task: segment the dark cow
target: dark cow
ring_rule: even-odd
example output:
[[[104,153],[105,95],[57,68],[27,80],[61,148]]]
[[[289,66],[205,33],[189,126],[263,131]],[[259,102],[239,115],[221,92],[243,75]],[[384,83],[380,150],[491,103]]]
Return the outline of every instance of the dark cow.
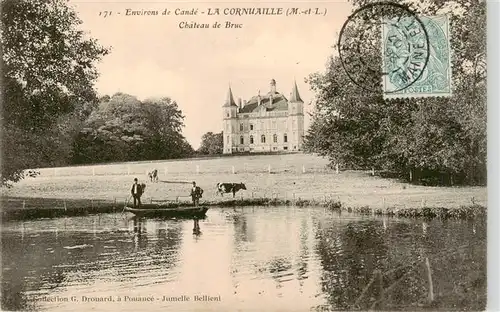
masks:
[[[149,176],[151,182],[158,182],[158,171],[159,170],[155,169],[148,173],[148,177]]]
[[[224,193],[233,193],[233,199],[235,196],[236,192],[238,192],[240,190],[246,190],[246,186],[242,183],[217,183],[217,193],[223,196]]]
[[[27,177],[31,177],[33,178],[41,174],[39,173],[41,172],[34,170],[30,169],[30,170],[25,171],[25,176]]]

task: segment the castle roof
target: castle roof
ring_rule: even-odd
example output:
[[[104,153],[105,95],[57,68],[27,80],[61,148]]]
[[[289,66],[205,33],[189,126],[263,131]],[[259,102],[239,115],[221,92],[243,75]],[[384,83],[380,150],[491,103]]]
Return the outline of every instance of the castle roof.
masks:
[[[223,107],[237,106],[234,100],[234,99],[231,88],[230,86],[227,94],[227,98],[225,104],[224,103]]]
[[[272,104],[270,104],[271,91],[268,94],[261,96],[261,106],[264,106],[266,109],[266,111],[288,111],[288,101],[285,96],[275,91],[272,95]],[[260,108],[258,104],[258,96],[253,96],[247,103],[240,111],[240,113],[247,113],[258,112]]]
[[[249,113],[258,112],[264,107],[267,112],[274,111],[287,111],[289,102],[303,102],[299,94],[297,85],[295,81],[292,90],[289,101],[282,93],[276,92],[276,82],[273,78],[270,83],[271,87],[271,91],[264,95],[260,95],[260,90],[258,95],[252,97],[244,106],[240,108],[239,113]],[[229,85],[227,96],[224,107],[238,107],[234,100],[231,88]],[[260,99],[260,106],[259,103],[259,97]]]
[[[296,82],[294,80],[294,85],[292,91],[290,99],[290,102],[303,102],[299,94]]]

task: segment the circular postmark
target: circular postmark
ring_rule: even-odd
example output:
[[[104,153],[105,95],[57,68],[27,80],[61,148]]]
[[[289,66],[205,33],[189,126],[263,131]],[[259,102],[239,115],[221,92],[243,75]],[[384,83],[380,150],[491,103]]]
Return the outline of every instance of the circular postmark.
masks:
[[[338,46],[339,57],[342,65],[348,77],[357,85],[366,91],[382,91],[386,93],[392,93],[404,90],[419,80],[423,74],[429,60],[430,50],[429,39],[425,25],[419,17],[406,6],[400,4],[385,2],[379,2],[366,5],[354,11],[345,22],[339,35]]]

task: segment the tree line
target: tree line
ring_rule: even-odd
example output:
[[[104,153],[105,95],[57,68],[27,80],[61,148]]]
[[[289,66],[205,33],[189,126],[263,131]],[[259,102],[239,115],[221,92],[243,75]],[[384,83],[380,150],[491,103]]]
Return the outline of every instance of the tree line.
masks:
[[[306,135],[306,150],[328,156],[332,164],[339,164],[346,168],[361,169],[372,168],[416,183],[440,185],[454,185],[458,184],[479,185],[486,183],[487,138],[486,119],[486,0],[457,0],[449,2],[437,0],[431,0],[419,5],[408,4],[418,14],[432,16],[443,12],[447,7],[451,7],[450,14],[453,87],[452,96],[448,98],[421,98],[384,100],[381,92],[367,92],[354,83],[347,75],[338,56],[332,54],[324,72],[311,74],[307,80],[316,94],[316,108],[312,115],[312,124]],[[355,10],[371,2],[364,0],[351,0]],[[361,38],[363,30],[353,27],[351,36]],[[373,56],[373,62],[381,62],[381,57]],[[347,55],[357,52],[346,50]]]
[[[94,111],[88,117],[75,137],[72,146],[71,163],[78,164],[98,162],[148,160],[179,158],[189,156],[194,152],[191,146],[186,140],[182,134],[183,121],[184,117],[176,102],[169,98],[149,99],[140,102],[136,97],[122,93],[117,93],[111,97],[107,96],[102,97]]]
[[[176,102],[168,98],[152,99],[140,101],[133,96],[121,93],[98,98],[94,85],[99,73],[94,65],[110,52],[110,48],[101,46],[94,38],[90,38],[80,27],[82,22],[66,0],[3,0],[1,4],[1,24],[2,28],[1,45],[1,89],[3,100],[1,111],[1,185],[9,184],[23,178],[25,169],[97,162],[133,160],[146,160],[185,157],[193,153],[193,149],[182,135],[184,117]]]

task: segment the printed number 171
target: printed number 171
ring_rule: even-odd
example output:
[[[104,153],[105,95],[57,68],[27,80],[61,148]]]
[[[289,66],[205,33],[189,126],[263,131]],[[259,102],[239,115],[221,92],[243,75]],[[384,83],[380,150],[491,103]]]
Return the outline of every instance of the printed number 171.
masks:
[[[112,11],[100,11],[99,14],[99,16],[101,16],[105,18],[112,15]]]

